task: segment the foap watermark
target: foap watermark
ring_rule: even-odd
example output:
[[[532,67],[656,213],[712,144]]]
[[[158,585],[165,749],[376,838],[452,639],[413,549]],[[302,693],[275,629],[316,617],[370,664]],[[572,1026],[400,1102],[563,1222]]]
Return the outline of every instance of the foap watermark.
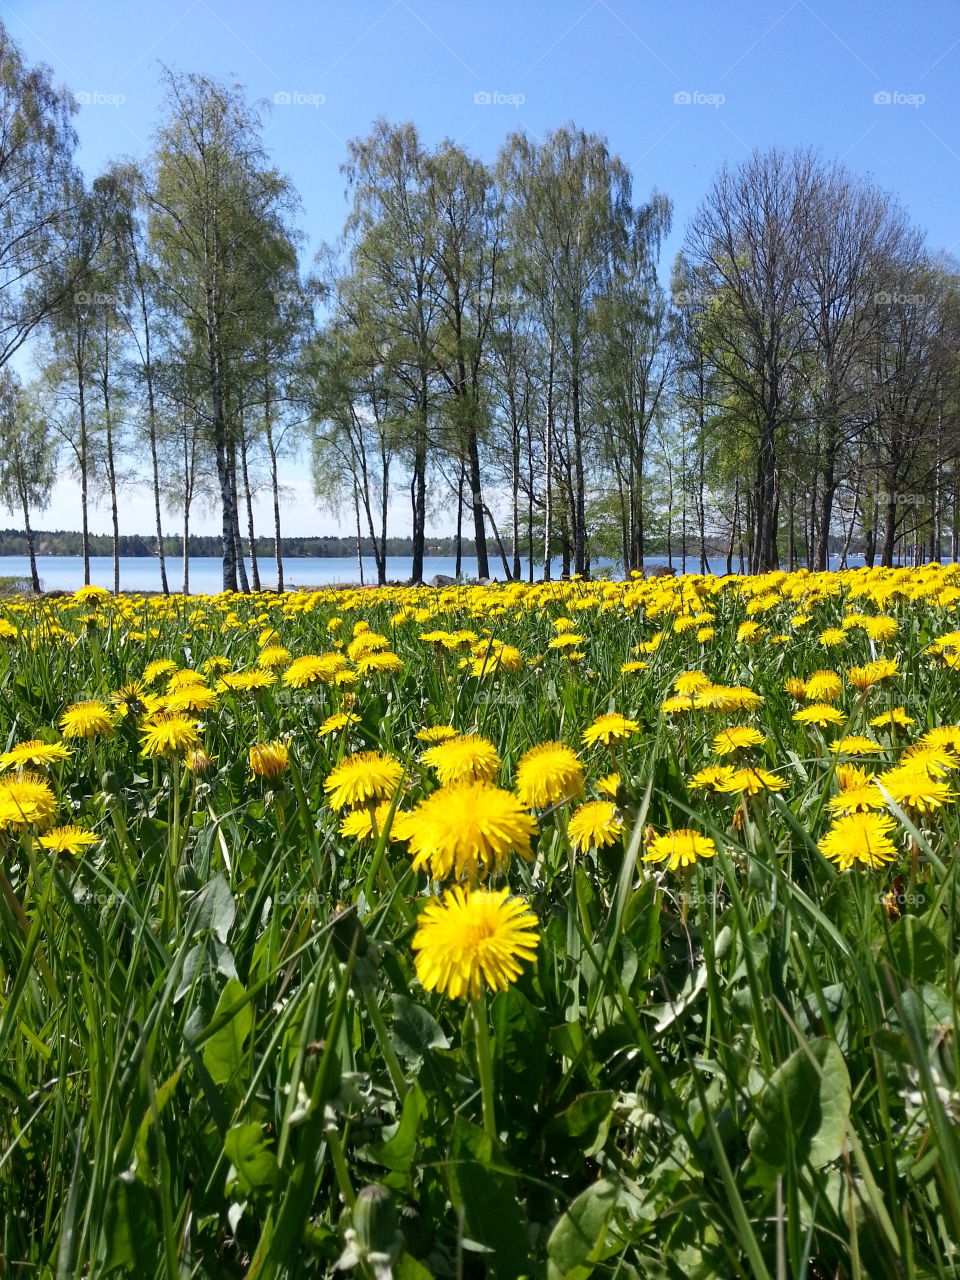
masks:
[[[891,506],[909,506],[920,507],[928,503],[928,499],[924,494],[880,491],[876,496],[877,503],[882,507]]]
[[[100,91],[77,91],[73,96],[75,103],[80,106],[88,105],[118,107],[126,103],[126,95],[121,93],[107,93]]]
[[[73,295],[73,302],[75,306],[100,307],[117,307],[122,300],[113,294],[105,292],[98,292],[76,291]]]
[[[721,93],[708,93],[700,91],[684,91],[676,91],[673,96],[673,100],[676,105],[686,105],[707,106],[718,108],[726,102],[726,96]]]
[[[322,93],[308,93],[300,91],[277,91],[273,96],[274,105],[287,105],[306,106],[314,108],[318,108],[326,103],[326,95]]]
[[[499,91],[476,91],[473,96],[474,105],[508,106],[518,108],[526,102],[526,95],[519,93],[506,93]]]
[[[304,906],[308,905],[320,907],[320,896],[317,891],[309,890],[279,890],[273,897],[273,901],[277,906],[289,905]]]
[[[881,905],[889,907],[893,906],[902,909],[906,907],[919,907],[924,905],[925,899],[921,893],[901,892],[891,892],[885,893],[878,893],[875,900]]]
[[[881,291],[873,296],[873,303],[878,306],[921,306],[925,300],[924,295],[919,293],[913,294],[895,290],[893,291]]]
[[[898,105],[918,108],[926,102],[926,96],[921,93],[905,93],[898,90],[892,91],[879,91],[873,94],[873,101],[875,105]]]

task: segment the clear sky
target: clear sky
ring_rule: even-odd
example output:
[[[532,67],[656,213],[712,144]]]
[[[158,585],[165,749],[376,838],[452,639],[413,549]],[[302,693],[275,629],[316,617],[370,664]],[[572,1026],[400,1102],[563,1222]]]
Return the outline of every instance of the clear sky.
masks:
[[[745,158],[755,146],[809,144],[896,193],[936,248],[960,254],[960,6],[956,0],[624,0],[280,0],[261,4],[239,0],[98,0],[87,5],[56,0],[0,0],[0,17],[31,61],[45,61],[82,103],[76,119],[82,165],[91,177],[114,157],[146,155],[159,117],[161,64],[231,79],[270,104],[264,138],[276,165],[291,177],[303,200],[299,223],[306,236],[305,266],[321,243],[337,239],[346,211],[341,165],[347,139],[365,134],[376,117],[414,121],[428,145],[448,136],[489,161],[509,132],[522,128],[537,136],[566,121],[602,134],[632,169],[637,198],[658,187],[674,201],[674,231],[667,246],[666,267],[683,240],[683,229],[720,164]],[[335,533],[341,522],[317,512],[303,466],[289,468],[285,526],[288,533]],[[61,484],[41,527],[79,527],[75,485]],[[139,533],[151,527],[147,493],[133,490],[124,498],[124,530]],[[218,522],[211,516],[196,531],[215,531]],[[108,528],[102,512],[93,527]],[[433,529],[446,531],[438,513]]]

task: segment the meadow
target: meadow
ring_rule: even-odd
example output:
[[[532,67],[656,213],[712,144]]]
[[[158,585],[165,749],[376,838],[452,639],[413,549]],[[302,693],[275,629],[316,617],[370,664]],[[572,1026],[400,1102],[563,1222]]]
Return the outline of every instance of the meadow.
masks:
[[[947,1279],[960,1271],[960,1060],[957,939],[960,739],[960,565],[829,573],[188,597],[117,596],[89,587],[65,598],[0,600],[0,1276],[422,1277],[848,1278]]]

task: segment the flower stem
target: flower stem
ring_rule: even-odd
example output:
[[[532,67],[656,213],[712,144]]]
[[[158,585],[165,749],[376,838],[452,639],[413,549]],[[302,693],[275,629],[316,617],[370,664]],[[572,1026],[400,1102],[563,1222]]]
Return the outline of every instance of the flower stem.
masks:
[[[485,1004],[482,995],[472,999],[471,1006],[475,1030],[477,1058],[481,1089],[483,1127],[488,1137],[495,1142],[497,1138],[493,1083],[492,1059]]]
[[[377,1035],[384,1058],[395,1090],[400,1101],[405,1098],[407,1091],[404,1073],[390,1039],[388,1030],[381,1011],[377,1002],[376,993],[364,985],[362,989],[367,1009]]]

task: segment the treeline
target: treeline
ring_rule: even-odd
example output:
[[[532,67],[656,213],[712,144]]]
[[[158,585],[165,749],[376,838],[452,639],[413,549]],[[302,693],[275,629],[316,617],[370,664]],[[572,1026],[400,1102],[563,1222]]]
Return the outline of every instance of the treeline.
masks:
[[[826,564],[832,548],[883,562],[960,554],[960,289],[955,261],[932,252],[893,197],[866,180],[807,151],[767,150],[719,173],[690,222],[667,286],[660,252],[674,212],[663,192],[636,195],[631,172],[600,137],[568,124],[538,140],[516,132],[488,165],[450,141],[427,147],[412,124],[375,123],[369,136],[349,142],[343,168],[349,206],[341,238],[301,272],[295,191],[265,153],[261,113],[235,88],[203,76],[169,73],[154,151],[84,184],[74,164],[73,101],[42,68],[29,68],[0,27],[0,208],[0,499],[21,518],[33,560],[32,513],[46,506],[55,476],[70,471],[82,501],[81,551],[89,577],[91,502],[109,506],[117,584],[128,493],[148,493],[163,589],[168,557],[196,545],[190,523],[199,504],[219,509],[224,588],[258,588],[267,544],[255,523],[258,495],[267,500],[277,585],[283,587],[282,459],[311,468],[318,504],[340,516],[344,542],[369,550],[383,581],[401,506],[416,580],[422,577],[429,513],[453,531],[453,558],[475,553],[479,575],[533,576],[536,563],[585,574],[600,556],[640,569],[646,555],[693,547],[702,570],[712,550],[752,570]],[[23,387],[7,362],[29,340],[40,374]],[[182,587],[189,589],[189,556],[182,556]]]
[[[324,535],[315,537],[283,536],[282,553],[285,559],[308,558],[356,558],[359,546],[355,538]],[[79,531],[50,531],[32,530],[35,553],[39,556],[83,556],[85,535]],[[147,536],[119,534],[119,556],[126,558],[160,558],[156,539]],[[28,538],[24,530],[0,529],[0,556],[29,556]],[[219,556],[222,550],[220,536],[191,534],[187,546],[187,554],[194,558]],[[89,533],[86,542],[90,555],[96,557],[112,556],[115,548],[113,536]],[[413,542],[409,536],[392,536],[387,539],[385,550],[388,557],[411,557]],[[457,548],[456,539],[430,537],[425,552],[430,556],[453,557]],[[184,552],[182,537],[165,536],[163,546],[164,555],[181,558]],[[275,550],[273,540],[262,536],[255,539],[257,555],[268,558]],[[365,558],[373,557],[373,540],[361,538],[358,551]],[[475,553],[472,539],[463,539],[460,548],[462,555],[471,556]]]

